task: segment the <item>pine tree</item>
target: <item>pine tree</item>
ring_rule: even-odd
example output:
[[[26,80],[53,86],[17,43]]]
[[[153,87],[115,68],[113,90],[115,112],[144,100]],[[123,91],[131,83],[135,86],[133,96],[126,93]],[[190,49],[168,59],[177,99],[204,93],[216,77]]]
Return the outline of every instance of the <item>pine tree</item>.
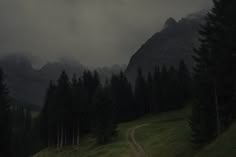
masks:
[[[80,136],[80,132],[81,114],[81,98],[82,100],[81,93],[81,81],[80,79],[78,80],[76,75],[74,73],[72,80],[72,92],[71,90],[72,98],[72,108],[71,113],[73,118],[72,121],[72,144],[74,145],[78,145],[79,143]]]
[[[57,144],[61,143],[60,144],[60,148],[61,147],[70,143],[70,128],[72,120],[72,116],[70,112],[72,107],[71,98],[71,85],[67,73],[64,71],[63,70],[57,82],[56,95],[56,107],[58,110],[58,114],[56,118],[56,126],[58,135],[57,139]]]
[[[178,73],[178,79],[177,77],[179,85],[180,101],[181,104],[184,105],[184,103],[190,99],[192,95],[192,84],[191,75],[184,61],[182,59],[179,64]]]
[[[116,134],[116,126],[114,106],[110,95],[110,91],[109,87],[105,87],[105,88],[100,87],[97,91],[94,97],[93,102],[95,106],[96,112],[95,117],[96,121],[96,125],[95,132],[98,145],[99,144],[105,144],[111,141],[112,139]]]
[[[147,79],[147,101],[148,109],[147,113],[148,112],[154,111],[152,110],[153,108],[153,104],[154,104],[153,100],[154,101],[153,99],[154,85],[153,77],[151,73],[152,72],[148,72]]]
[[[10,106],[8,100],[8,90],[5,83],[4,82],[4,78],[2,70],[0,68],[0,131],[1,129],[0,138],[0,156],[5,157],[10,157],[10,143],[8,142],[12,141],[10,139],[11,135],[10,122]]]
[[[202,28],[200,32],[201,37],[200,40],[201,44],[199,49],[195,50],[196,54],[194,58],[197,64],[195,68],[196,92],[198,101],[198,105],[194,106],[193,112],[199,112],[204,113],[205,117],[203,121],[204,125],[200,125],[199,121],[193,121],[198,118],[192,118],[192,128],[193,134],[197,137],[205,135],[199,139],[204,139],[203,143],[210,140],[215,136],[220,134],[225,127],[229,124],[231,112],[235,83],[235,66],[236,62],[234,54],[235,50],[235,31],[235,19],[235,9],[236,5],[235,1],[231,0],[214,0],[214,6],[210,13],[208,14],[206,20],[206,24]],[[193,115],[199,115],[198,113],[194,113]],[[205,125],[208,128],[204,128]]]
[[[169,106],[168,102],[170,98],[169,96],[169,92],[171,87],[170,86],[170,78],[167,67],[165,66],[167,65],[163,65],[161,69],[161,89],[160,104],[161,104],[160,106],[160,110],[163,111],[167,111],[168,109],[168,104]]]
[[[168,99],[166,99],[167,105],[167,110],[173,110],[181,108],[183,104],[182,103],[180,100],[180,95],[182,91],[180,91],[179,84],[178,76],[176,75],[178,75],[178,71],[172,66],[171,66],[168,71],[169,78],[168,81],[169,81],[166,87],[167,89],[168,96],[166,96],[170,98]]]
[[[84,129],[81,131],[86,133],[92,131],[95,122],[93,118],[92,118],[94,115],[94,107],[92,101],[97,89],[100,85],[100,82],[98,74],[95,70],[93,74],[91,71],[85,71],[83,74],[82,80],[83,84],[82,82],[83,100],[82,106],[83,110],[83,122],[84,120],[83,127],[80,129]]]
[[[32,144],[30,143],[34,141],[31,141],[31,137],[32,125],[32,117],[30,109],[26,108],[25,110],[24,117],[24,128],[23,132],[24,146],[23,152],[24,156],[29,156],[31,152]],[[34,142],[36,142],[35,140]]]
[[[146,81],[142,73],[142,71],[139,67],[136,80],[135,85],[135,89],[134,93],[135,97],[135,102],[137,106],[136,105],[137,111],[137,115],[140,116],[144,115],[144,114],[149,112],[148,98],[147,91],[147,86]]]
[[[12,126],[12,136],[11,141],[12,139],[11,151],[11,155],[14,156],[18,156],[22,157],[24,153],[24,145],[22,145],[22,143],[24,140],[24,135],[25,123],[24,125],[25,119],[25,115],[23,106],[19,105],[16,106],[15,105],[11,112],[12,116],[11,120]]]
[[[135,108],[133,95],[132,88],[125,75],[123,72],[120,72],[119,75],[113,75],[110,82],[111,94],[112,100],[114,104],[116,107],[116,113],[117,119],[120,123],[121,122],[133,119],[135,116],[134,112]]]
[[[52,130],[52,125],[51,125],[53,122],[51,116],[53,116],[54,108],[53,110],[54,104],[53,106],[55,99],[55,93],[56,85],[51,81],[50,80],[49,86],[46,93],[45,98],[45,100],[43,108],[40,114],[40,134],[42,141],[43,139],[44,146],[50,147],[49,146],[51,145],[52,141],[52,135],[50,134],[54,134],[50,131]]]
[[[159,67],[156,67],[154,71],[153,78],[152,88],[151,95],[151,111],[153,111],[155,113],[161,112],[162,108],[161,110],[161,95],[162,97],[161,92],[161,72]]]

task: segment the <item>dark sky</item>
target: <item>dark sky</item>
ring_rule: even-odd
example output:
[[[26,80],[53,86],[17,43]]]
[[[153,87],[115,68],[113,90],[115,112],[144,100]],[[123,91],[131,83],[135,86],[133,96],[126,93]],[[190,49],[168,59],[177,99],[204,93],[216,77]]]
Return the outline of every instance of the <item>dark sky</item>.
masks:
[[[12,53],[25,53],[40,58],[45,61],[52,61],[64,57],[75,59],[86,65],[93,66],[99,66],[117,64],[127,64],[131,56],[140,46],[147,39],[162,28],[163,24],[168,17],[173,17],[179,19],[191,13],[208,8],[211,4],[211,0],[0,0],[0,54],[4,55]]]

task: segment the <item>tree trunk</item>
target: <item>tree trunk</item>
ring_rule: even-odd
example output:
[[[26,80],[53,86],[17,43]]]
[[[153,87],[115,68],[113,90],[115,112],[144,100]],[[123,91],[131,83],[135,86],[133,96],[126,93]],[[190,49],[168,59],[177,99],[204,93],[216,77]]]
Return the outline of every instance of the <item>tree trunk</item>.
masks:
[[[63,124],[61,127],[61,135],[60,148],[62,148],[64,143],[63,139],[64,141],[64,135]]]
[[[66,127],[64,130],[64,145],[67,145],[68,140],[67,142],[67,136],[68,132],[66,131],[68,131]]]
[[[75,145],[75,141],[74,143],[75,139],[75,126],[73,124],[72,131],[72,145]]]
[[[76,143],[77,141],[78,150],[77,157],[80,157],[80,144],[79,146],[80,138],[79,140],[80,136],[80,133],[79,126],[76,131],[77,131],[77,138]]]
[[[57,130],[57,135],[56,146],[58,150],[60,146],[60,125],[58,123]]]
[[[47,146],[49,149],[50,145],[50,141],[48,136],[47,142]]]
[[[221,129],[220,114],[220,110],[218,100],[218,96],[217,92],[216,81],[214,83],[214,92],[215,102],[216,116],[217,131],[217,136],[221,133]]]
[[[79,137],[80,131],[79,133],[79,128],[77,128],[77,133],[76,144],[79,145],[79,139],[80,141]]]

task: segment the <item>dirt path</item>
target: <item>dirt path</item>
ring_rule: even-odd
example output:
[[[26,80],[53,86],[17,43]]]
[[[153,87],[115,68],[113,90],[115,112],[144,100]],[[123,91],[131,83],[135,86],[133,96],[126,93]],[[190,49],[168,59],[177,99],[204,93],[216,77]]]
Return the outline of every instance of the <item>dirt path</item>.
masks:
[[[130,147],[133,152],[134,156],[135,155],[134,157],[149,157],[149,156],[145,151],[143,147],[138,143],[135,137],[135,131],[140,128],[144,127],[148,125],[151,125],[149,124],[141,124],[143,125],[138,125],[129,129],[128,128],[127,135],[127,141]]]
[[[151,122],[139,125],[133,127],[128,129],[127,132],[127,142],[130,148],[131,149],[134,156],[131,157],[149,157],[151,156],[147,154],[149,153],[146,153],[144,149],[137,141],[135,137],[135,132],[136,130],[149,125],[153,123],[161,123],[172,122],[177,121],[184,120],[187,118],[185,117],[181,117],[177,118],[169,119],[157,121],[151,121]]]

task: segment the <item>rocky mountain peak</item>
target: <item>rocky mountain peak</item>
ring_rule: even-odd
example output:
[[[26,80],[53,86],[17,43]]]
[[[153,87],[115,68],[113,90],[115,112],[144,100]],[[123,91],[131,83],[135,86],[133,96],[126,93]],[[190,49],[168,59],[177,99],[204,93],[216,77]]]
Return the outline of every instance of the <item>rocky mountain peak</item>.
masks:
[[[164,29],[169,28],[175,25],[176,23],[177,25],[177,21],[173,18],[171,17],[167,19],[164,25]]]

